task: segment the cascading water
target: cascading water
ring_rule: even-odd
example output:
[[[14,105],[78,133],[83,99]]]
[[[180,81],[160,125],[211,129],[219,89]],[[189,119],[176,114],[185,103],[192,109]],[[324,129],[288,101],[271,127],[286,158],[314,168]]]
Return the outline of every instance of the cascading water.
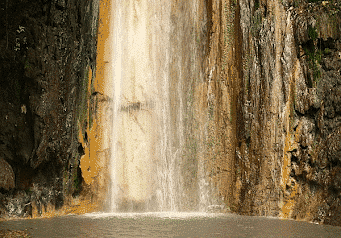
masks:
[[[111,179],[112,183],[111,200],[111,210],[116,211],[150,210],[149,206],[155,198],[155,191],[154,191],[156,179],[154,175],[156,163],[155,145],[157,137],[156,130],[158,126],[155,104],[157,100],[157,88],[154,81],[151,68],[149,64],[148,36],[147,21],[148,16],[147,1],[123,1],[117,0],[113,6],[114,19],[113,30],[114,37],[113,46],[114,52],[112,61],[114,64],[114,100],[113,137],[111,165]]]
[[[171,42],[171,35],[173,30],[171,24],[171,1],[163,0],[115,0],[111,7],[114,21],[112,29],[113,39],[112,46],[113,52],[113,81],[114,89],[112,146],[111,167],[111,202],[110,211],[196,211],[203,210],[207,204],[207,195],[204,176],[203,162],[198,162],[196,158],[184,160],[186,146],[184,118],[187,117],[185,100],[183,72],[181,52],[176,52],[177,47],[181,47],[181,40],[177,43]],[[174,37],[180,38],[184,36],[178,35]]]

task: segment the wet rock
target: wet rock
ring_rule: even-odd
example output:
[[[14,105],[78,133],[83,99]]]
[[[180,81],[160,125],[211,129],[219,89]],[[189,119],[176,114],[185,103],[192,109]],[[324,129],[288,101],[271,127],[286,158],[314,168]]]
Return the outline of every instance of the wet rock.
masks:
[[[0,158],[0,188],[2,188],[6,190],[9,190],[15,187],[15,175],[12,168],[4,159]]]
[[[6,198],[5,206],[7,211],[7,216],[12,217],[10,216],[19,217],[28,216],[30,211],[29,207],[30,205],[30,197],[23,191],[18,191],[16,192],[15,192]]]
[[[66,4],[65,0],[56,0],[56,8],[62,10],[64,10],[66,6]]]
[[[224,205],[211,205],[207,207],[206,212],[211,213],[217,213],[222,212],[227,209],[228,210]]]
[[[301,114],[305,114],[305,112],[309,110],[310,106],[312,105],[312,101],[314,102],[314,98],[313,100],[311,100],[312,93],[311,95],[310,91],[307,86],[305,77],[301,66],[300,61],[296,61],[295,72],[295,84],[296,82],[295,89],[295,109],[301,113]]]
[[[312,146],[314,142],[315,134],[315,120],[306,118],[307,117],[302,117],[299,124],[300,132],[299,130],[300,136],[299,142],[302,147],[305,147]]]
[[[338,129],[335,130],[329,135],[325,145],[326,148],[328,148],[328,157],[331,162],[334,163],[334,167],[335,165],[340,166],[341,164],[341,130],[339,126]]]
[[[341,84],[340,63],[338,53],[341,49],[339,41],[340,30],[332,24],[339,25],[340,6],[302,1],[300,5],[290,0],[284,0],[277,4],[272,1],[262,1],[262,7],[267,8],[267,14],[263,15],[260,21],[249,21],[256,18],[258,9],[252,10],[252,4],[246,1],[241,0],[241,23],[243,35],[243,52],[246,66],[243,71],[244,77],[246,89],[244,93],[244,102],[248,102],[243,108],[245,125],[252,125],[245,128],[247,137],[242,138],[240,142],[248,140],[249,135],[251,135],[248,153],[251,163],[251,168],[240,166],[241,150],[236,151],[236,156],[238,163],[237,181],[243,181],[244,173],[249,174],[250,179],[249,183],[242,183],[242,187],[237,191],[241,193],[240,206],[242,211],[250,211],[254,214],[266,214],[269,208],[273,212],[278,204],[282,208],[281,202],[289,201],[296,205],[298,210],[294,209],[287,213],[279,209],[279,213],[295,217],[298,213],[302,217],[307,216],[306,211],[311,209],[317,212],[313,215],[322,222],[330,222],[329,217],[331,206],[323,206],[323,200],[330,196],[330,191],[336,194],[340,193],[338,173],[340,165],[340,139],[338,135],[340,126],[340,95],[339,88]],[[309,193],[320,194],[317,203],[321,205],[320,211],[310,204],[300,203],[302,194]],[[294,191],[287,181],[297,181],[297,192]],[[285,177],[287,186],[280,188],[279,184]],[[267,203],[265,197],[274,197],[274,203]],[[274,186],[273,191],[265,192],[265,188]],[[258,28],[259,35],[251,31]],[[259,176],[253,175],[254,171],[258,171]],[[251,203],[255,206],[247,208]]]
[[[0,230],[0,236],[3,237],[19,237],[28,238],[30,237],[28,231],[26,230],[15,230],[3,229],[5,230]]]
[[[59,0],[49,1],[35,1],[8,1],[7,5],[0,4],[1,8],[6,10],[6,14],[0,14],[0,22],[4,23],[0,28],[0,32],[7,32],[0,35],[0,95],[0,157],[6,158],[6,170],[0,169],[2,179],[2,187],[1,192],[6,191],[0,203],[1,208],[6,208],[2,214],[20,216],[31,213],[32,205],[23,206],[33,201],[39,204],[46,204],[51,203],[53,207],[63,204],[64,196],[72,194],[75,188],[67,189],[68,184],[73,184],[74,176],[78,174],[80,156],[78,152],[78,124],[82,128],[87,126],[87,121],[80,118],[80,113],[85,110],[87,97],[86,87],[81,87],[89,81],[87,72],[88,68],[95,68],[96,43],[98,7],[99,1],[91,1],[83,2]],[[33,184],[48,188],[32,191]],[[63,177],[63,173],[71,175]],[[3,159],[0,166],[4,167]],[[8,165],[12,167],[9,173]]]

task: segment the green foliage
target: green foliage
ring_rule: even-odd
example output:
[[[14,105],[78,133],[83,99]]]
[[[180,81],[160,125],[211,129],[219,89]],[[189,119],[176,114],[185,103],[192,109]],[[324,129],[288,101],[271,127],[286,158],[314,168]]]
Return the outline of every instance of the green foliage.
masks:
[[[67,182],[69,177],[67,169],[65,169],[63,173],[63,176],[64,182]]]
[[[32,188],[28,188],[26,189],[25,190],[26,194],[30,195],[34,192],[30,189]]]
[[[314,82],[317,82],[321,76],[321,73],[319,69],[318,64],[320,64],[321,60],[322,52],[321,50],[311,50],[308,48],[304,48],[305,52],[308,57],[308,62],[309,66],[313,71],[313,78]]]
[[[74,189],[77,190],[80,188],[80,183],[79,179],[77,175],[77,173],[75,173],[74,179],[73,183],[74,181]]]
[[[25,60],[24,67],[26,69],[30,69],[31,67],[30,62],[29,64],[28,60]]]
[[[311,40],[315,41],[317,39],[318,35],[317,30],[316,32],[316,27],[309,26],[308,29],[308,34]]]
[[[259,5],[259,0],[256,0],[254,5],[255,11],[259,8],[260,4]]]
[[[313,74],[313,82],[317,83],[320,77],[321,77],[321,73],[318,66],[321,62],[322,55],[324,52],[320,50],[317,50],[315,46],[318,35],[316,28],[316,27],[309,26],[308,29],[308,34],[309,38],[313,41],[314,45],[308,45],[304,47],[305,54],[306,54],[308,58],[308,63],[311,70],[312,68]],[[329,49],[326,49],[326,52],[329,52]]]
[[[329,48],[325,48],[323,52],[323,54],[327,55],[331,53],[331,50]]]

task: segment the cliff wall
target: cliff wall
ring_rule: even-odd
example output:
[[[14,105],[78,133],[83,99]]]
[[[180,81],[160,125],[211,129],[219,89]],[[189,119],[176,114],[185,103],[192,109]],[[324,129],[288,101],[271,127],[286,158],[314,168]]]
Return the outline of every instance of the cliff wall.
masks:
[[[222,196],[230,199],[226,202],[233,211],[243,214],[277,216],[302,219],[336,225],[340,225],[340,153],[341,149],[340,134],[340,25],[340,3],[336,1],[282,1],[272,0],[266,1],[241,0],[237,1],[208,1],[209,48],[206,80],[207,96],[207,105],[212,105],[213,117],[215,121],[215,139],[214,152],[208,163],[217,171],[211,176],[213,180],[224,175],[230,179],[224,180],[218,179],[219,183],[226,184],[220,188]],[[236,149],[226,154],[220,162],[213,162],[212,158],[228,152],[229,148]],[[224,100],[224,94],[229,102],[227,107],[218,100]],[[225,139],[228,145],[220,142]]]
[[[99,1],[58,0],[30,1],[1,1],[0,6],[0,63],[0,188],[0,216],[32,216],[57,209],[67,204],[70,197],[78,195],[82,189],[82,176],[79,164],[80,158],[84,153],[83,145],[79,143],[79,131],[86,141],[85,131],[89,126],[87,117],[89,92],[88,83],[94,77],[96,58],[97,21]]]

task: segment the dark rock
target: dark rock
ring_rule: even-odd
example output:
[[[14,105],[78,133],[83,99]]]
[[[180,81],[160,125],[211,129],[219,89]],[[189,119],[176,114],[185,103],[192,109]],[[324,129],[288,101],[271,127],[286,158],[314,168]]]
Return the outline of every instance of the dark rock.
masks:
[[[95,69],[96,49],[96,30],[99,1],[62,0],[44,1],[37,0],[29,1],[18,1],[0,3],[1,9],[5,9],[0,16],[0,155],[2,167],[7,169],[1,169],[2,187],[8,190],[0,202],[0,206],[4,209],[2,215],[24,216],[26,214],[32,214],[32,202],[44,205],[51,204],[59,208],[63,204],[64,196],[69,196],[73,194],[75,189],[65,189],[66,183],[73,184],[74,174],[78,174],[79,160],[81,156],[78,152],[78,123],[85,123],[78,121],[80,110],[78,100],[85,97],[86,92],[81,86],[87,78],[86,72],[88,68]],[[72,174],[69,176],[63,176],[64,171]],[[69,165],[73,165],[72,170],[67,169]]]
[[[56,0],[56,8],[60,10],[64,10],[66,7],[66,0]]]
[[[9,190],[15,187],[15,175],[12,168],[4,159],[0,158],[0,188],[2,188],[6,190]]]

